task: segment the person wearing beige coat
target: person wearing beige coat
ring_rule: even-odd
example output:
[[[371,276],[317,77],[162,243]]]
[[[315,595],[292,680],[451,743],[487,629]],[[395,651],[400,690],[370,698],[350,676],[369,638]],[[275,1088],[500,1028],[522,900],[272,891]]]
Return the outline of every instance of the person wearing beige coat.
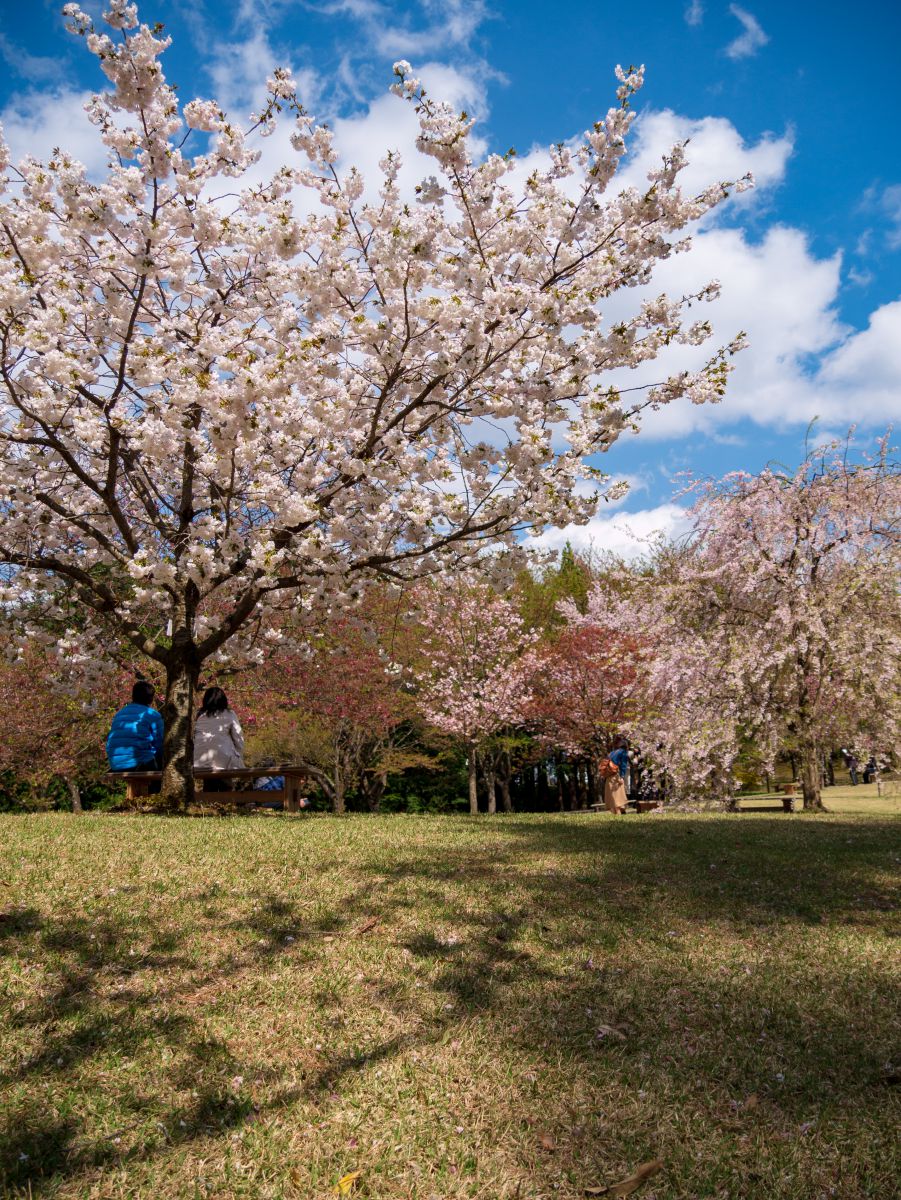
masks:
[[[204,693],[203,704],[196,720],[194,739],[194,769],[218,770],[243,769],[244,736],[242,728],[236,715],[228,706],[227,698],[222,688],[210,687]]]

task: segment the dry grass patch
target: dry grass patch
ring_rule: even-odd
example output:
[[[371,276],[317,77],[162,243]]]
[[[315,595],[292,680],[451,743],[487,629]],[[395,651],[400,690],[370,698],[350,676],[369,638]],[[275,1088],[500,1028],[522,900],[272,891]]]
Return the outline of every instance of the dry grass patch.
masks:
[[[645,1200],[702,1197],[881,1198],[892,1195],[898,1172],[897,885],[901,824],[889,818],[744,816],[627,818],[585,817],[174,820],[144,817],[0,817],[0,999],[2,1003],[0,1195],[55,1197],[326,1197],[345,1175],[353,1195],[388,1200],[575,1197],[622,1180],[656,1157],[665,1165],[635,1193]]]

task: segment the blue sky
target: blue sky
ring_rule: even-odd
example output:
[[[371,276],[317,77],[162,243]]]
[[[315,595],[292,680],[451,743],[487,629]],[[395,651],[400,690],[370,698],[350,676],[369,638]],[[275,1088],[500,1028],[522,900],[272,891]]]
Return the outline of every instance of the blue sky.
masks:
[[[681,512],[671,501],[677,471],[717,474],[740,467],[758,471],[768,460],[797,461],[811,417],[819,417],[816,436],[844,432],[854,422],[861,450],[901,414],[901,50],[901,6],[893,0],[872,0],[853,7],[828,0],[812,5],[759,0],[652,0],[641,5],[579,0],[553,6],[528,0],[416,0],[262,0],[143,0],[141,19],[163,22],[174,40],[163,66],[183,98],[216,95],[234,114],[249,111],[270,67],[285,62],[296,71],[312,111],[335,124],[350,156],[375,163],[384,149],[409,137],[398,123],[399,104],[385,95],[394,59],[408,58],[431,86],[478,115],[480,135],[491,149],[529,151],[579,134],[613,102],[615,64],[645,63],[648,83],[639,96],[633,171],[651,163],[674,139],[688,137],[692,177],[699,185],[754,170],[760,185],[703,227],[694,252],[660,278],[667,291],[717,276],[724,296],[710,312],[719,342],[746,328],[752,345],[741,357],[726,400],[714,409],[685,406],[658,414],[639,437],[623,438],[600,463],[608,471],[629,476],[634,488],[613,516],[608,508],[587,530],[568,531],[575,539],[626,550],[633,535],[677,528]],[[63,28],[59,4],[0,1],[0,117],[15,151],[43,154],[62,142],[86,160],[95,152],[79,110],[85,93],[103,86],[93,58]]]

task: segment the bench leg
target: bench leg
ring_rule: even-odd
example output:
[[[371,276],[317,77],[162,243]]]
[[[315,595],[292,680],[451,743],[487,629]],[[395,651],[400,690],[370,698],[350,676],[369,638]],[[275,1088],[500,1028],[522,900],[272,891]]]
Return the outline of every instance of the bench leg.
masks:
[[[297,782],[294,778],[288,777],[285,780],[285,798],[284,803],[286,812],[295,813],[299,811],[297,795]]]

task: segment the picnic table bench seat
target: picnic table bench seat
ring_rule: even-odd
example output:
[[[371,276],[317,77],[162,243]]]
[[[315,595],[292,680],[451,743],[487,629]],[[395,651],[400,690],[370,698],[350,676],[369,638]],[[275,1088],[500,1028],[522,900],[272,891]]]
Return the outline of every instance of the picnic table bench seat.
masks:
[[[226,781],[247,780],[251,785],[245,789],[231,788],[206,792],[198,789],[196,797],[213,804],[229,802],[240,808],[272,805],[281,801],[285,812],[300,812],[303,785],[308,782],[308,774],[304,769],[289,765],[281,766],[216,770],[194,770],[194,779],[197,784],[207,780],[222,780]],[[149,796],[151,784],[162,779],[162,771],[122,771],[108,773],[108,778],[125,781],[127,801],[132,801]],[[253,789],[252,780],[263,777],[269,778],[282,776],[285,782],[281,788]]]

